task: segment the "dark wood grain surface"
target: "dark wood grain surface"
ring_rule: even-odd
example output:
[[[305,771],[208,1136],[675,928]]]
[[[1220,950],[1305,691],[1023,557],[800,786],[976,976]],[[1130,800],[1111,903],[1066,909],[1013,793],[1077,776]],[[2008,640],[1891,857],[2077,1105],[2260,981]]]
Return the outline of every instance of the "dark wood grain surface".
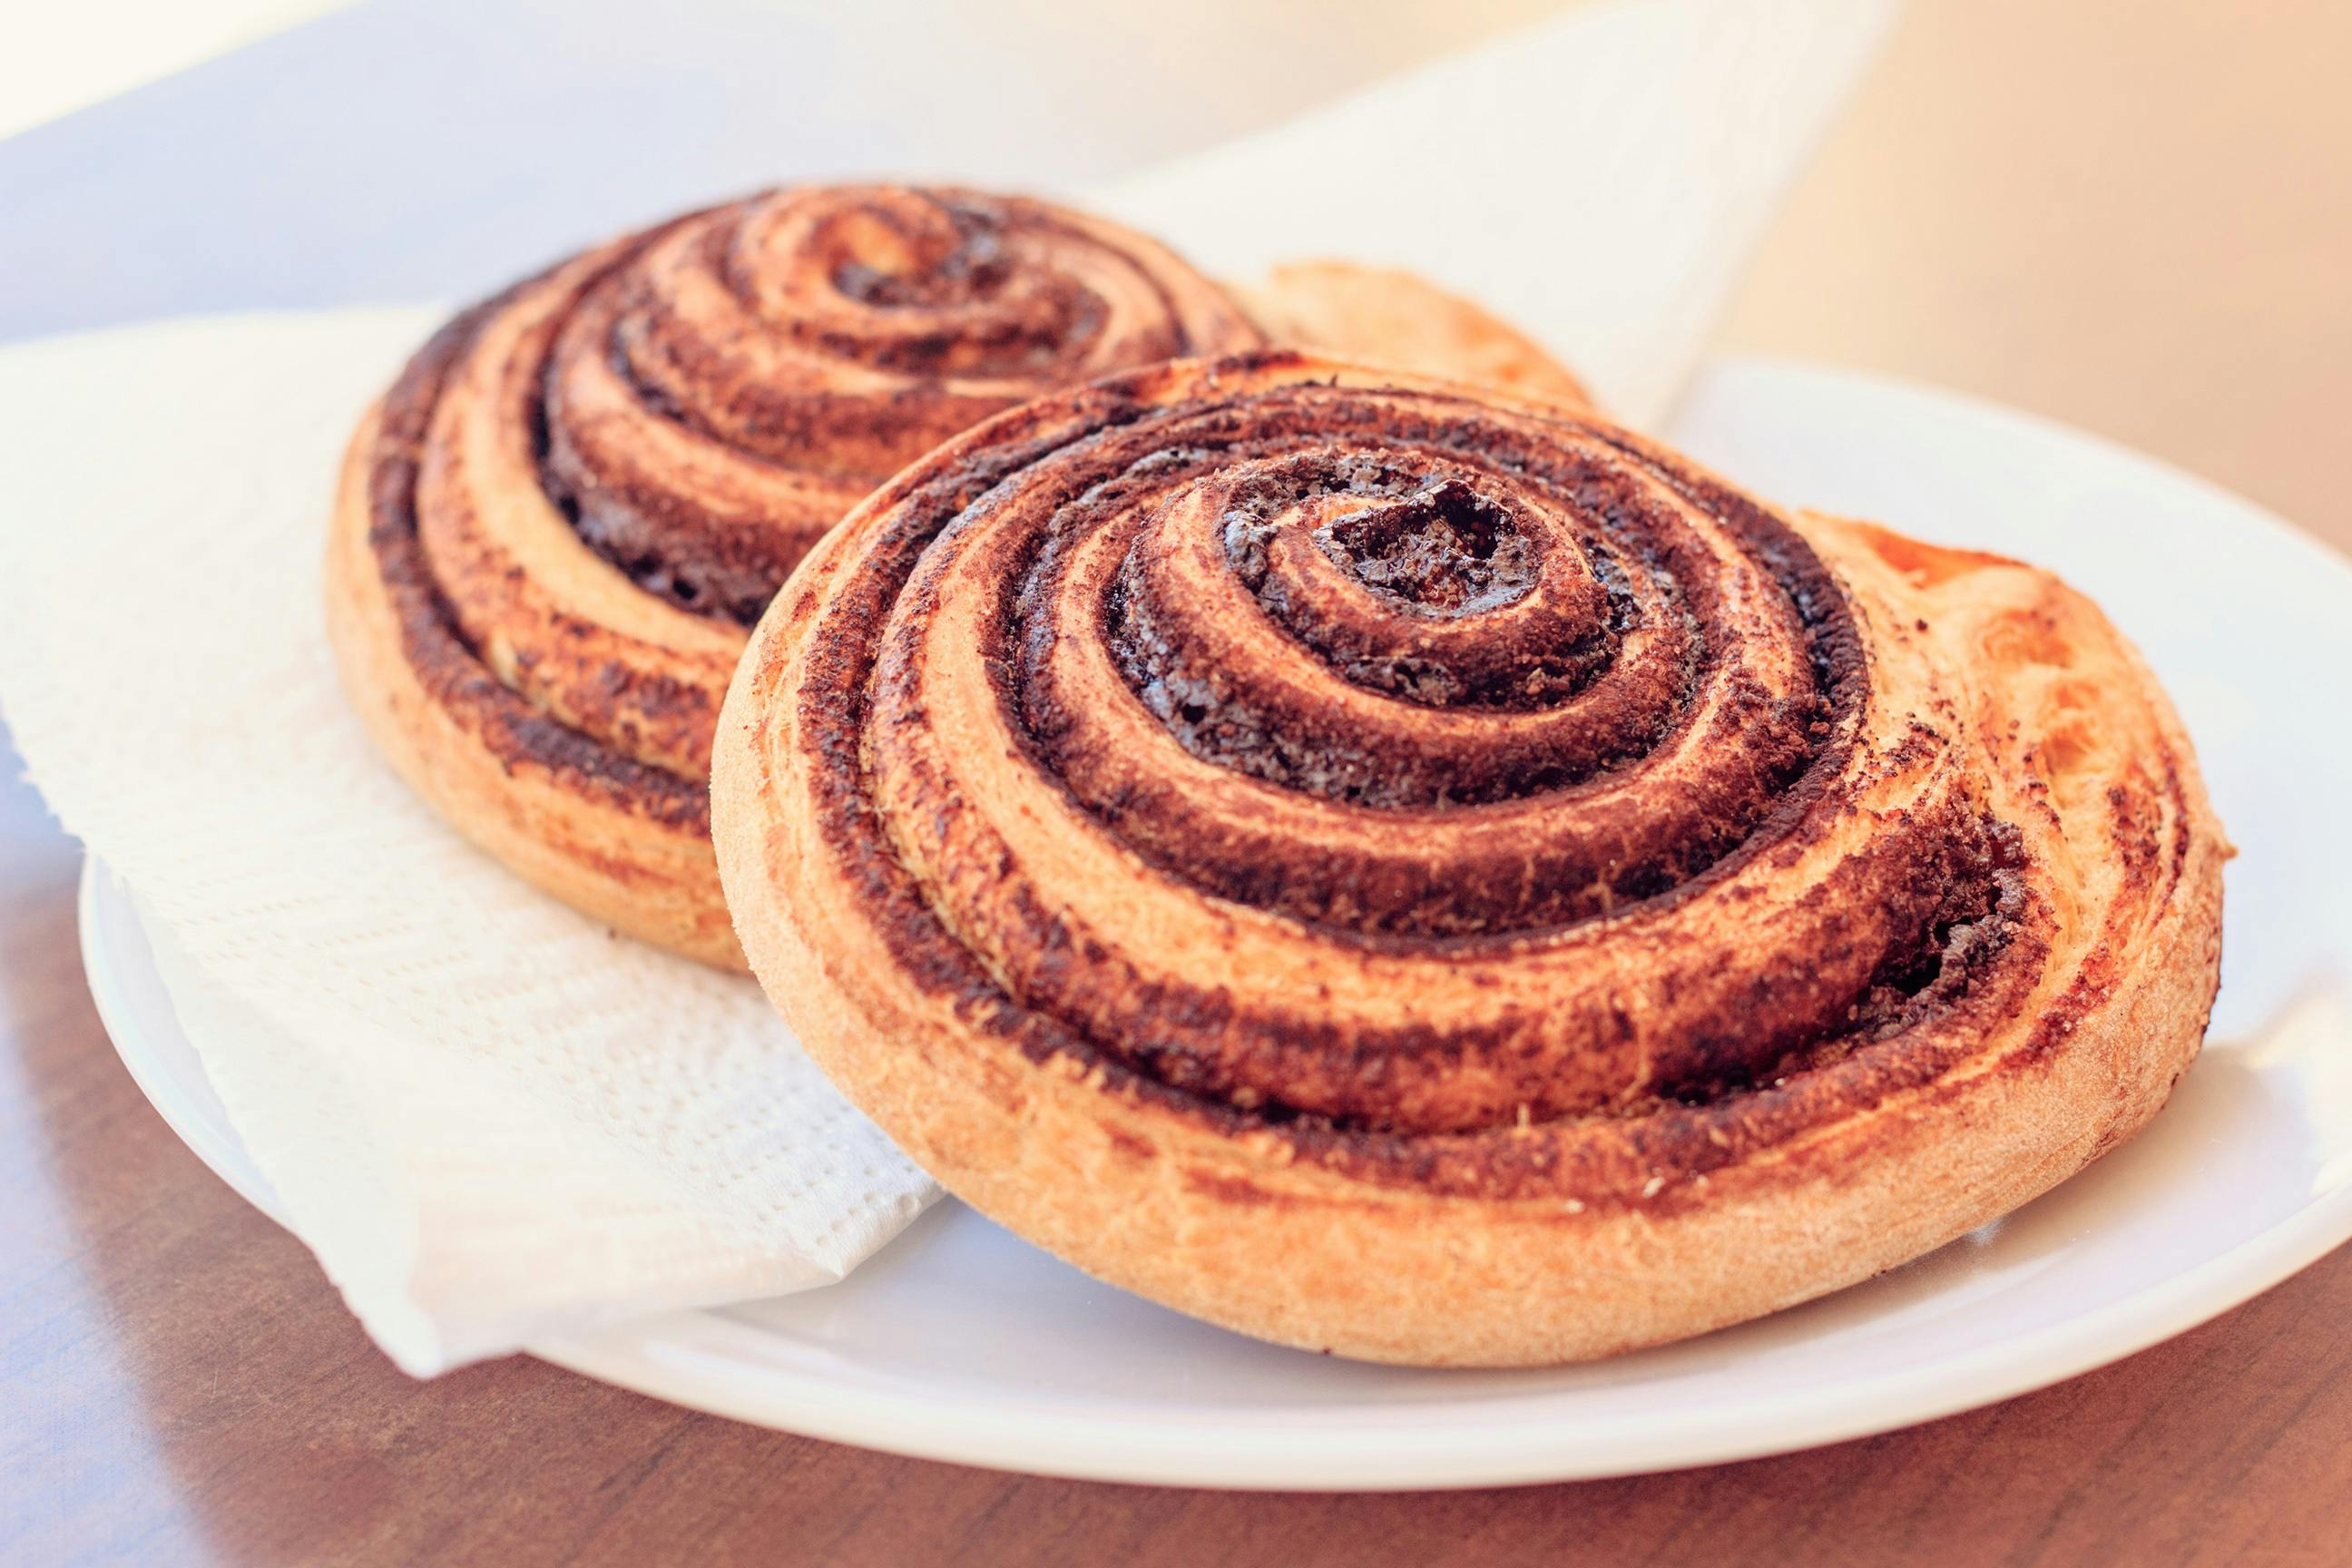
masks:
[[[2340,1251],[2260,1299],[2179,1339],[2057,1387],[1913,1430],[1789,1457],[1667,1476],[1518,1490],[1395,1496],[1235,1495],[1057,1482],[887,1458],[695,1415],[520,1358],[414,1384],[372,1350],[303,1249],[215,1181],[146,1105],[104,1040],[81,978],[72,909],[79,855],[21,784],[0,791],[0,1561],[202,1563],[645,1562],[1370,1563],[2352,1564],[2352,1251]],[[2340,430],[2352,392],[2352,106],[2335,81],[2352,47],[2352,8],[2299,0],[2246,12],[2161,0],[1922,0],[1774,237],[1733,317],[1736,339],[1956,384],[2115,434],[2270,501],[2340,545],[2352,544]]]

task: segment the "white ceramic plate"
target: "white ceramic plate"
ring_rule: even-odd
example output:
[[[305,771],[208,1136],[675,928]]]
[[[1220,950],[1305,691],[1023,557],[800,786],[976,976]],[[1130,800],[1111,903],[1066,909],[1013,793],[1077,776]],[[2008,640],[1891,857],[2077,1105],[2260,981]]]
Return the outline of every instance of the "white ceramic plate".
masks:
[[[1072,1476],[1226,1487],[1366,1489],[1456,1486],[1624,1474],[1777,1452],[1907,1425],[2029,1390],[2128,1354],[2254,1295],[2352,1236],[2352,1038],[2339,976],[2352,969],[2352,838],[2337,816],[2352,772],[2352,564],[2245,503],[2104,443],[1952,396],[1817,369],[1738,359],[1712,366],[1669,435],[1696,455],[1768,495],[2036,559],[2091,591],[2142,645],[2182,707],[2241,856],[2229,873],[2225,984],[2206,1056],[2149,1131],[2076,1180],[2002,1222],[1878,1280],[1760,1322],[1593,1366],[1518,1373],[1419,1373],[1352,1364],[1253,1342],[1186,1320],[1090,1280],[949,1202],[841,1285],[774,1300],[669,1315],[619,1331],[533,1347],[544,1358],[677,1403],[818,1436],[927,1457]],[[178,1026],[135,901],[95,866],[83,886],[83,951],[101,1013],[135,1079],[205,1161],[260,1207],[276,1212]]]

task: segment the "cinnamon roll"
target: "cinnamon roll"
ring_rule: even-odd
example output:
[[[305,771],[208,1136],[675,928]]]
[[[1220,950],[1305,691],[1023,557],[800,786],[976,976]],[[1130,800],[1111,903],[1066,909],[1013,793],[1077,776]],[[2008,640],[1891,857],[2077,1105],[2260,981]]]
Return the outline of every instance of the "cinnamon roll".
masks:
[[[2198,1049],[2216,986],[2223,842],[2180,723],[2137,655],[2087,600],[2031,566],[1769,505],[1599,416],[1285,352],[1140,372],[1007,412],[901,472],[824,542],[759,625],[726,702],[714,772],[714,829],[725,886],[755,973],[831,1079],[944,1184],[1003,1224],[1103,1279],[1244,1333],[1359,1358],[1420,1363],[1521,1364],[1596,1357],[1764,1314],[1893,1267],[2024,1203],[2127,1137],[2158,1110]]]
[[[741,965],[709,849],[706,785],[712,725],[748,627],[809,546],[875,485],[942,439],[1037,394],[1156,361],[1255,348],[1267,337],[1232,297],[1151,240],[1099,219],[1034,200],[891,186],[785,189],[677,220],[573,257],[458,317],[425,346],[353,437],[337,504],[330,575],[331,626],[348,688],[380,743],[411,782],[478,843],[548,889],[621,930],[716,963]],[[1258,305],[1313,316],[1352,353],[1385,360],[1381,298],[1398,320],[1428,304],[1443,318],[1394,345],[1434,374],[1473,374],[1528,346],[1501,323],[1411,280],[1334,269],[1270,283]],[[1318,310],[1318,290],[1350,296]]]

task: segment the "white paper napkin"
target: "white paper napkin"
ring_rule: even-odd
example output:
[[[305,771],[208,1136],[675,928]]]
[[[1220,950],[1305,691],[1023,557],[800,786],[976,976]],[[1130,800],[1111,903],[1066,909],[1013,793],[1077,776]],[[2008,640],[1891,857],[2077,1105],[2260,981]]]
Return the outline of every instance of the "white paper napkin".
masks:
[[[908,1223],[935,1189],[816,1074],[753,986],[621,940],[532,890],[463,843],[378,761],[337,690],[320,619],[323,525],[339,451],[352,420],[441,312],[399,309],[187,321],[30,344],[0,354],[0,694],[28,769],[64,823],[133,887],[205,984],[173,984],[184,1026],[236,1131],[352,1309],[396,1363],[419,1374],[654,1310],[781,1293],[838,1279]],[[1612,0],[1463,56],[1242,144],[1192,159],[1100,198],[1208,266],[1244,277],[1276,258],[1341,255],[1413,267],[1514,315],[1568,355],[1613,408],[1640,420],[1662,411],[1778,197],[1884,30],[1888,0]]]
[[[1881,42],[1898,8],[1893,0],[1592,0],[1537,28],[1510,34],[1260,134],[1164,165],[1095,197],[1097,205],[1177,244],[1190,260],[1224,277],[1248,278],[1280,261],[1328,257],[1405,267],[1468,294],[1543,341],[1586,380],[1605,409],[1637,426],[1661,424],[1776,209]]]

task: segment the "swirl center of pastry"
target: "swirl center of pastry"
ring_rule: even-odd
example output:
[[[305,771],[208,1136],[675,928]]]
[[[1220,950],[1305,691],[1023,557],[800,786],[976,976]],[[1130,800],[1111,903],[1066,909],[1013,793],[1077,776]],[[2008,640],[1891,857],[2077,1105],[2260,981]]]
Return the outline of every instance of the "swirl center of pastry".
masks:
[[[1408,496],[1364,507],[1326,504],[1322,510],[1335,513],[1313,531],[1318,546],[1372,593],[1443,617],[1471,615],[1501,607],[1524,597],[1535,585],[1534,551],[1502,506],[1458,480],[1442,480],[1425,486]]]
[[[512,418],[533,433],[541,486],[586,544],[641,587],[695,615],[748,627],[811,544],[888,475],[956,433],[1043,392],[1128,367],[1252,343],[1257,337],[1213,286],[1140,237],[1042,203],[962,191],[842,186],[786,190],[688,218],[631,242],[556,299],[522,348],[537,374],[519,379]]]
[[[857,696],[814,679],[802,699],[831,759],[857,759],[848,787],[944,931],[1017,1004],[1159,1082],[1223,1104],[1391,1131],[1459,1131],[1588,1111],[1758,1074],[1790,1053],[1897,1016],[1946,969],[1948,933],[1994,909],[2000,839],[1930,711],[1874,713],[1848,605],[1829,570],[1780,516],[1597,423],[1418,388],[1291,381],[1243,364],[1198,398],[1143,411],[1091,405],[1053,440],[1002,438],[982,470],[910,494],[889,551],[871,555],[833,661]],[[1853,801],[1866,794],[1875,831],[1851,835]],[[1785,958],[1742,961],[1759,928]],[[861,626],[879,628],[866,677],[856,649]]]

